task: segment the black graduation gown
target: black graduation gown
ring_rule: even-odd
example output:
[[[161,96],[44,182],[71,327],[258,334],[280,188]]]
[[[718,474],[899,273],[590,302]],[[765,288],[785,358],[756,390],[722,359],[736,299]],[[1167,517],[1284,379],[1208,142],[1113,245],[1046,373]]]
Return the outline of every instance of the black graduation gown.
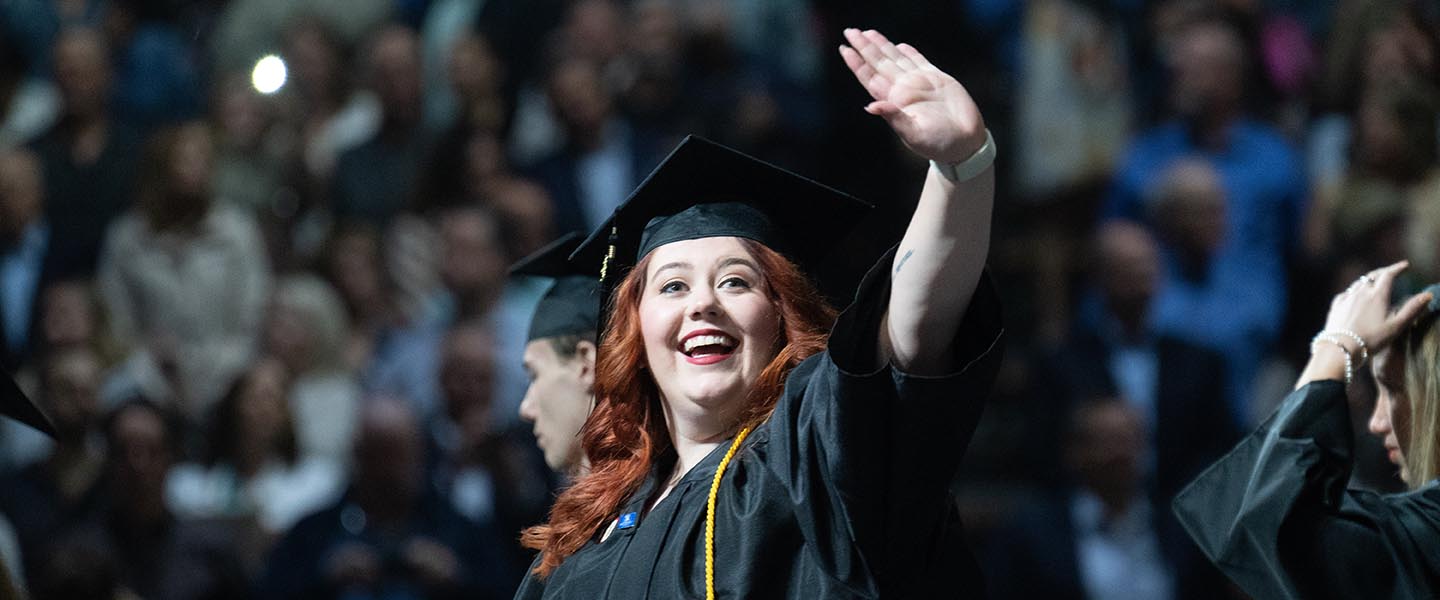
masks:
[[[1259,599],[1306,598],[1435,599],[1440,568],[1440,489],[1434,481],[1410,493],[1383,495],[1346,488],[1352,465],[1351,423],[1343,385],[1337,381],[1317,381],[1291,393],[1272,417],[1177,496],[1173,509],[1203,552],[1246,592]]]
[[[827,350],[795,367],[771,418],[752,432],[724,473],[717,499],[715,535],[715,586],[717,598],[955,598],[983,596],[979,571],[966,547],[948,487],[976,425],[999,365],[1001,332],[998,299],[987,277],[983,278],[954,342],[957,369],[947,376],[910,376],[891,367],[874,368],[878,327],[889,298],[889,263],[892,251],[867,276],[855,301],[836,322]],[[637,526],[616,530],[604,541],[597,535],[543,581],[530,574],[517,592],[516,599],[672,599],[705,597],[705,512],[711,479],[729,444],[725,442],[689,472],[648,515],[643,509],[658,480],[654,475],[619,513],[640,515]]]

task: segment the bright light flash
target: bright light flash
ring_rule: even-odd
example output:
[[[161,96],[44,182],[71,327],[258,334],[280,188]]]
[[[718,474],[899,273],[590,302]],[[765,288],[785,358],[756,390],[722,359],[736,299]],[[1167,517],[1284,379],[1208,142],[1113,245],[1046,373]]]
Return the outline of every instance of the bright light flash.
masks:
[[[256,90],[262,94],[272,94],[276,92],[285,84],[287,77],[287,68],[283,60],[278,56],[271,54],[263,57],[256,64],[252,72],[252,84]]]

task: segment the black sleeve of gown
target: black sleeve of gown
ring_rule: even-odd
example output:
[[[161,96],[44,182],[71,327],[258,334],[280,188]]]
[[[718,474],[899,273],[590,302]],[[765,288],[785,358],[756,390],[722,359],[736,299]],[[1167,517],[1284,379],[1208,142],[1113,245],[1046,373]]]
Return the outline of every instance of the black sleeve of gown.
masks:
[[[903,576],[896,569],[910,571],[932,567],[924,562],[941,552],[958,525],[949,520],[953,506],[948,491],[998,369],[1002,334],[999,301],[988,274],[982,276],[951,347],[955,361],[947,375],[915,376],[888,365],[876,368],[880,324],[889,304],[891,249],[867,274],[853,303],[842,313],[832,330],[827,351],[795,368],[769,425],[771,466],[790,488],[802,529],[813,542],[824,545],[854,543],[881,581]],[[843,571],[863,565],[834,565]],[[849,539],[831,537],[843,532]]]
[[[1343,385],[1336,381],[1313,382],[1293,392],[1261,427],[1203,473],[1176,497],[1173,509],[1197,545],[1229,577],[1255,598],[1391,598],[1396,588],[1395,538],[1388,534],[1391,509],[1378,495],[1347,491],[1352,447],[1350,420]]]

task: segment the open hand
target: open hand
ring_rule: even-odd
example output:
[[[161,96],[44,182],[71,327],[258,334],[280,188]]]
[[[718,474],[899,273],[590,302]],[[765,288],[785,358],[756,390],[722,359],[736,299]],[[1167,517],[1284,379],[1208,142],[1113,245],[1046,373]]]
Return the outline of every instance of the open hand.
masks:
[[[839,50],[847,65],[874,100],[866,108],[867,112],[885,118],[903,142],[921,157],[943,163],[956,163],[966,160],[984,145],[986,135],[983,119],[972,98],[959,82],[933,65],[917,50],[907,44],[895,45],[879,32],[872,30],[845,29],[844,34],[850,45],[842,45]]]
[[[1413,321],[1423,312],[1431,297],[1430,293],[1422,293],[1412,297],[1393,312],[1389,312],[1389,301],[1395,277],[1409,265],[1406,260],[1369,272],[1333,299],[1325,326],[1326,331],[1350,330],[1364,339],[1371,355],[1385,348]]]

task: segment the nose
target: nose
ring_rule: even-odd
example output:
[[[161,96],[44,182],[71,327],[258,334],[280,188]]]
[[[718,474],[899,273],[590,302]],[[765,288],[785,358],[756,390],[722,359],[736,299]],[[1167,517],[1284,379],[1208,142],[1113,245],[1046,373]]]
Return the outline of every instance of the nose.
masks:
[[[1368,423],[1368,431],[1374,435],[1383,437],[1390,433],[1392,428],[1389,415],[1389,399],[1386,393],[1382,392],[1377,395],[1376,402]]]
[[[537,417],[535,413],[535,403],[531,392],[527,387],[527,391],[519,407],[518,414],[523,421],[533,423]]]
[[[708,287],[698,287],[689,294],[690,305],[689,308],[689,314],[692,319],[698,319],[719,314],[720,308],[717,297],[713,290]]]

